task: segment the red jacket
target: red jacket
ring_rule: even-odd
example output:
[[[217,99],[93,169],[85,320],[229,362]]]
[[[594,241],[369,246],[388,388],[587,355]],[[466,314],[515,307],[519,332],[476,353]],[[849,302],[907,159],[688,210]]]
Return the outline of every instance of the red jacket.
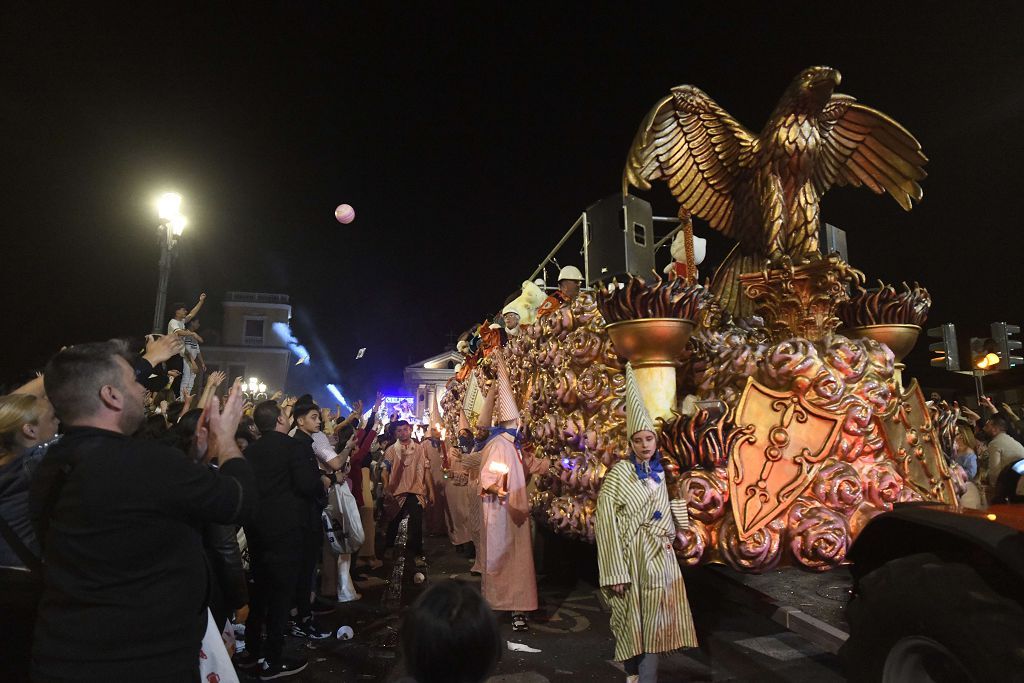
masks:
[[[377,435],[370,426],[357,432],[357,445],[350,459],[349,479],[352,485],[352,493],[357,503],[361,508],[364,504],[362,490],[362,470],[363,464]]]

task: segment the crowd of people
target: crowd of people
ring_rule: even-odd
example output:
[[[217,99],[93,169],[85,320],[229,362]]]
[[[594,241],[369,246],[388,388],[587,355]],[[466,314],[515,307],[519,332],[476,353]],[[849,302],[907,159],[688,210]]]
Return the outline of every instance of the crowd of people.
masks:
[[[1003,402],[998,409],[990,397],[982,396],[980,402],[980,414],[965,406],[954,404],[959,413],[955,443],[956,459],[968,477],[967,490],[960,500],[964,507],[982,509],[991,504],[1024,502],[1024,445],[1022,441],[1022,420],[1009,404]]]
[[[306,669],[306,660],[289,655],[285,636],[314,641],[334,637],[316,618],[360,597],[353,579],[407,554],[419,571],[428,566],[423,534],[447,537],[482,584],[478,592],[470,582],[433,582],[405,615],[401,640],[406,674],[414,683],[481,681],[495,668],[502,650],[495,613],[503,613],[515,631],[529,630],[528,614],[538,608],[527,486],[532,475],[549,471],[550,461],[523,447],[518,436],[519,412],[501,352],[494,354],[494,375],[482,386],[486,398],[474,432],[462,414],[458,438],[445,440],[439,424],[413,425],[401,414],[381,415],[382,395],[366,413],[358,400],[349,414],[320,408],[310,394],[247,402],[239,378],[230,383],[223,372],[208,372],[199,348],[198,317],[206,298],[203,294],[195,305],[173,304],[166,335],[77,344],[57,352],[37,376],[0,398],[0,560],[5,680],[72,681],[231,681],[242,671],[267,681],[291,676]],[[681,577],[671,557],[672,537],[686,525],[685,506],[670,506],[653,444],[653,425],[631,387],[631,457],[601,500],[603,524],[598,528],[602,582],[613,609],[617,650],[632,680],[654,680],[651,654],[695,644]],[[568,304],[579,290],[578,270],[570,269],[548,302],[550,308]],[[503,313],[505,336],[517,334],[520,312],[511,304]]]
[[[308,662],[287,655],[285,636],[317,641],[333,637],[315,618],[359,598],[352,575],[382,567],[382,557],[393,557],[399,521],[409,518],[407,549],[421,568],[426,565],[423,544],[424,510],[428,532],[452,534],[464,555],[475,558],[480,523],[467,509],[480,498],[452,493],[452,512],[439,486],[451,473],[469,494],[467,470],[449,466],[447,448],[435,429],[416,442],[410,424],[396,414],[380,426],[381,395],[366,414],[358,400],[349,415],[320,408],[309,395],[246,402],[240,379],[229,383],[223,372],[207,372],[198,347],[197,317],[206,295],[192,309],[176,303],[166,335],[71,345],[53,356],[39,375],[0,398],[0,560],[5,680],[72,681],[229,681],[243,670],[267,681],[300,673]],[[468,671],[461,680],[481,680],[500,657],[495,618],[476,590],[445,582],[432,586],[405,618],[409,674],[417,681],[452,680],[438,671]],[[438,655],[428,644],[446,623],[450,637],[486,647],[475,656],[437,665]],[[244,650],[235,638],[245,624]],[[384,548],[375,543],[380,519]]]

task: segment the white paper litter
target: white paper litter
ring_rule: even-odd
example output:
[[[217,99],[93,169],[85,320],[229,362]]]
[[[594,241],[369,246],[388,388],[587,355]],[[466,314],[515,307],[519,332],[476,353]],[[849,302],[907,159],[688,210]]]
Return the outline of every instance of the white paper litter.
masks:
[[[536,653],[540,653],[542,650],[533,648],[524,644],[507,641],[508,649],[511,651],[519,652]]]

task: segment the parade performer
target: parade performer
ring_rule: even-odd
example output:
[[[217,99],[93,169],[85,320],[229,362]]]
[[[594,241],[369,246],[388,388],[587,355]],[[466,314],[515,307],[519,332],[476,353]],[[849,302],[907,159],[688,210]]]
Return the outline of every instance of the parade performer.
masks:
[[[469,458],[474,446],[473,434],[469,428],[464,409],[460,405],[458,409],[460,414],[458,448],[449,449],[450,463],[450,476],[447,489],[447,497],[451,520],[449,539],[456,548],[471,549],[474,560],[473,572],[479,573],[479,554],[477,550],[479,544],[481,506],[480,496],[476,494],[479,489],[479,453],[475,454],[475,458]]]
[[[480,471],[480,489],[483,495],[483,563],[482,594],[494,610],[512,612],[512,624],[515,631],[528,631],[526,612],[537,610],[537,587],[534,567],[529,508],[526,489],[529,475],[545,472],[551,467],[549,459],[538,459],[520,451],[516,442],[519,413],[502,353],[499,349],[492,354],[497,376],[491,392],[495,392],[494,421],[495,425],[483,450]]]
[[[435,425],[428,428],[427,433],[421,444],[429,465],[430,475],[433,481],[434,495],[433,505],[424,512],[424,523],[427,534],[434,535],[447,535],[450,524],[450,515],[446,496],[445,459],[446,446],[442,440],[439,429]]]
[[[387,449],[383,458],[390,464],[390,472],[386,469],[383,474],[385,495],[394,499],[398,511],[390,521],[386,533],[385,553],[392,556],[400,521],[408,515],[408,547],[414,554],[416,567],[426,567],[426,559],[423,553],[423,512],[434,498],[433,481],[430,474],[428,462],[421,445],[411,439],[412,429],[408,422],[398,419],[395,431],[398,440]]]
[[[502,315],[504,324],[504,331],[508,338],[518,336],[521,332],[520,324],[523,316],[515,301],[505,306],[502,311]]]
[[[558,277],[559,289],[552,293],[543,303],[537,311],[538,319],[550,314],[572,302],[580,292],[583,276],[579,269],[574,266],[566,266],[560,270]]]
[[[595,522],[600,584],[612,608],[611,627],[616,640],[614,659],[624,662],[628,681],[649,683],[657,680],[657,653],[698,645],[682,576],[671,545],[677,533],[688,528],[688,515],[683,500],[670,500],[658,451],[654,424],[642,400],[631,365],[626,365],[627,433],[631,449],[629,458],[618,461],[605,475],[599,495]]]

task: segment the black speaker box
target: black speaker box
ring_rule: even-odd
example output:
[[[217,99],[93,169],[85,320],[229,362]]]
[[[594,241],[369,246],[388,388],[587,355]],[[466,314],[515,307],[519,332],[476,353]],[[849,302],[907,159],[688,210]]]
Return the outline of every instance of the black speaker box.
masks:
[[[629,274],[644,277],[650,276],[655,267],[653,217],[651,205],[643,199],[617,193],[595,203],[586,209],[588,285]]]

